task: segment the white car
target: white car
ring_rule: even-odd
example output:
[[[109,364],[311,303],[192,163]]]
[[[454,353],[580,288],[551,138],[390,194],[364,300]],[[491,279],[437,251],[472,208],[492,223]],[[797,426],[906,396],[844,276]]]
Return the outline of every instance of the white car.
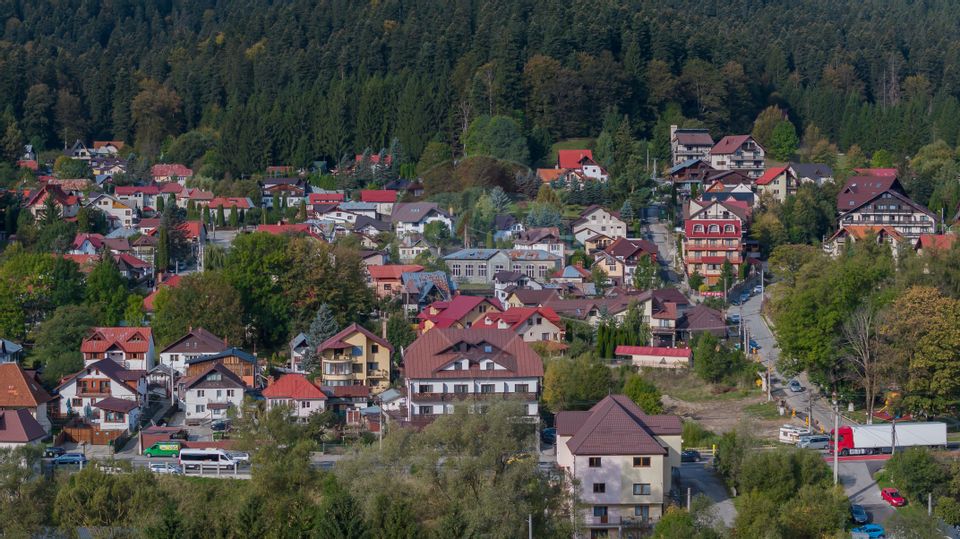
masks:
[[[154,473],[163,474],[183,474],[183,470],[181,466],[177,464],[169,463],[151,463],[149,466],[149,470]]]
[[[233,460],[240,463],[249,464],[250,462],[250,457],[249,453],[245,452],[235,451],[226,451],[227,455]]]

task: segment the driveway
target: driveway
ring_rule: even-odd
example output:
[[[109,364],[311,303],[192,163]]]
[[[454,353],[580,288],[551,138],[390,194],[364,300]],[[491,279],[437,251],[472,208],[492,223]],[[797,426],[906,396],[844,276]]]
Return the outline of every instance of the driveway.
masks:
[[[858,504],[863,506],[871,516],[872,522],[883,523],[893,514],[894,509],[881,499],[879,489],[871,476],[883,466],[884,461],[856,461],[852,462],[839,462],[839,477],[842,485],[852,504]]]
[[[709,461],[681,463],[679,473],[678,488],[680,492],[682,503],[686,503],[687,488],[691,488],[691,496],[702,494],[706,495],[714,504],[712,509],[714,513],[727,527],[731,527],[736,517],[736,510],[723,482],[714,471]]]

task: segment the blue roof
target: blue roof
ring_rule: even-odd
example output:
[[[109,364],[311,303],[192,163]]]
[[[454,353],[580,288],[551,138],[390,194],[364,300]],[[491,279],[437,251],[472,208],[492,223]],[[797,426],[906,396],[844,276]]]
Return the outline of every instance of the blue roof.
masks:
[[[501,251],[497,249],[475,248],[469,249],[462,249],[444,257],[445,260],[488,260]]]
[[[436,271],[432,272],[405,272],[401,274],[401,281],[405,288],[412,284],[419,292],[418,303],[426,299],[433,290],[440,290],[444,299],[448,300],[452,298],[454,292],[457,290],[456,283],[451,280],[448,274],[442,271]]]
[[[206,355],[187,360],[186,364],[192,364],[219,359],[227,357],[237,357],[244,361],[256,364],[256,357],[248,352],[238,348],[233,347],[216,354]]]
[[[668,174],[673,174],[683,169],[693,165],[697,162],[703,160],[699,158],[692,158],[694,159],[689,159],[673,167],[669,170]]]
[[[373,203],[361,202],[347,201],[349,202],[343,202],[339,204],[339,208],[343,210],[364,210],[375,211],[377,208],[377,204]]]

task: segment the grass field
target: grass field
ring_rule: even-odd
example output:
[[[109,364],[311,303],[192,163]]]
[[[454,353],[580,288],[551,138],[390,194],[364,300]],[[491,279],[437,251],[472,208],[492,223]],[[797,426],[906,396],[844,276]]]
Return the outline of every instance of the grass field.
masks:
[[[747,389],[722,386],[706,383],[691,371],[682,369],[675,372],[658,369],[644,369],[643,375],[655,384],[661,392],[675,398],[690,402],[698,402],[720,400],[735,400],[758,395],[762,393],[759,389],[753,388]]]
[[[775,420],[781,417],[775,402],[761,402],[744,407],[744,412],[756,418],[768,420]]]

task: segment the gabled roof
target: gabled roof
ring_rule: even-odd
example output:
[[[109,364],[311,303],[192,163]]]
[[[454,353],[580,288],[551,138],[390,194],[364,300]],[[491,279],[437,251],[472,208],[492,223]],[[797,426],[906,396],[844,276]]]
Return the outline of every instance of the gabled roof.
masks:
[[[182,164],[157,164],[151,167],[151,175],[154,177],[189,177],[193,176],[193,171]]]
[[[321,352],[328,349],[342,349],[349,348],[353,346],[344,341],[355,333],[360,333],[377,344],[386,348],[392,352],[394,348],[390,343],[354,322],[342,330],[319,345],[318,350]]]
[[[568,265],[556,272],[551,276],[552,278],[573,279],[581,278],[582,279],[591,279],[591,272],[580,266],[572,265]]]
[[[209,205],[210,209],[216,209],[222,206],[226,209],[237,207],[239,209],[250,209],[254,207],[254,205],[251,199],[247,197],[215,197],[210,200]]]
[[[957,235],[955,234],[921,234],[917,240],[914,248],[921,249],[950,250],[956,243]]]
[[[160,351],[161,354],[174,352],[181,353],[188,353],[213,354],[218,353],[228,348],[227,344],[224,340],[201,327],[189,329],[187,333]]]
[[[727,336],[728,330],[727,324],[724,315],[719,311],[702,304],[698,304],[686,312],[683,318],[677,328],[687,330],[692,333],[699,332],[709,332],[717,336],[722,338]]]
[[[833,177],[833,172],[831,167],[827,164],[813,163],[789,163],[789,167],[793,170],[796,175],[801,178],[815,178],[813,179],[829,178]]]
[[[844,225],[833,234],[827,241],[828,243],[833,241],[838,238],[849,236],[859,240],[866,238],[870,233],[879,236],[885,235],[892,238],[897,241],[901,241],[905,238],[891,226],[887,225]]]
[[[116,186],[114,192],[116,196],[131,196],[139,193],[145,195],[154,195],[159,194],[160,190],[156,185],[147,185],[139,186],[134,185],[134,186]]]
[[[114,347],[119,348],[127,353],[144,353],[148,352],[152,338],[152,329],[148,327],[95,327],[81,343],[81,353],[102,354]]]
[[[41,387],[34,377],[27,374],[19,363],[0,363],[0,408],[33,408],[52,399],[51,395]]]
[[[132,270],[150,269],[151,264],[132,255],[125,253],[113,254],[113,259],[117,262],[118,266],[125,269],[128,268]]]
[[[164,287],[176,287],[180,285],[181,275],[173,275],[166,279],[165,281],[158,283],[156,289],[144,298],[143,303],[145,311],[150,312],[154,311],[154,302],[159,291]]]
[[[261,392],[265,398],[272,399],[316,400],[326,400],[327,397],[320,388],[311,383],[303,374],[288,373],[281,376],[275,381],[271,383]]]
[[[529,307],[543,305],[551,301],[558,300],[560,297],[556,290],[552,289],[533,290],[531,289],[516,289],[512,291],[511,296],[515,296],[520,302]]]
[[[48,434],[28,410],[24,409],[18,409],[16,410],[0,410],[0,443],[19,444],[26,444],[43,438]]]
[[[375,229],[379,232],[385,232],[391,230],[391,225],[378,219],[375,219],[365,215],[358,215],[353,225],[353,230],[360,230],[364,228],[371,227]]]
[[[692,354],[690,349],[685,347],[680,348],[641,346],[618,345],[615,350],[615,355],[619,356],[628,355],[640,355],[657,356],[690,358]]]
[[[75,250],[81,247],[85,241],[89,241],[92,246],[96,249],[100,249],[103,245],[104,239],[105,239],[103,235],[96,233],[78,233],[75,237],[72,246]]]
[[[361,190],[361,201],[369,203],[392,203],[397,201],[398,192],[394,190]]]
[[[214,354],[206,355],[191,359],[186,360],[187,365],[220,359],[228,357],[236,357],[246,362],[256,364],[256,358],[254,355],[239,348],[232,347]]]
[[[898,179],[894,176],[857,176],[849,179],[839,193],[837,199],[837,211],[842,214],[856,210],[882,195],[888,193],[902,202],[930,216],[935,217],[933,213],[923,206],[915,202],[906,195],[904,190]]]
[[[425,268],[419,265],[371,265],[367,266],[367,271],[374,280],[380,280],[384,279],[399,280],[403,273],[413,273],[421,271]]]
[[[569,150],[558,150],[558,164],[561,169],[577,169],[581,168],[581,162],[585,159],[594,160],[591,150],[583,149],[573,149]]]
[[[560,242],[560,233],[558,227],[542,227],[538,228],[530,228],[518,234],[515,238],[515,244],[530,245],[547,241]]]
[[[495,230],[499,231],[510,230],[517,222],[514,216],[510,214],[497,214],[494,219],[494,226]]]
[[[405,374],[408,379],[453,378],[473,377],[478,378],[529,377],[543,377],[543,364],[539,356],[516,333],[492,329],[470,328],[468,329],[434,329],[420,336],[407,350],[404,356],[404,366]],[[481,370],[478,363],[472,362],[469,370],[444,371],[442,369],[455,359],[462,357],[462,353],[455,350],[455,346],[461,343],[477,347],[484,345],[490,345],[494,351],[480,354],[486,359],[490,359],[505,369]]]
[[[114,397],[108,397],[92,404],[93,407],[109,411],[121,413],[127,413],[139,407],[139,405],[135,400],[122,399]]]
[[[640,239],[629,239],[621,237],[617,239],[604,249],[604,252],[620,259],[626,259],[643,254],[656,256],[658,252],[657,246],[651,241]]]
[[[699,158],[693,158],[684,161],[670,168],[667,175],[673,175],[683,170],[699,164],[708,168],[711,168],[709,164]],[[713,144],[712,140],[711,138],[710,145]]]
[[[104,359],[90,364],[83,369],[63,379],[60,384],[56,389],[59,390],[73,382],[78,376],[91,372],[98,371],[120,385],[126,386],[126,382],[136,381],[145,376],[146,371],[142,370],[129,370],[124,368],[112,359]]]
[[[227,367],[221,363],[214,363],[205,369],[201,374],[181,379],[179,382],[185,389],[190,389],[207,378],[212,373],[216,372],[221,374],[225,380],[232,381],[237,387],[246,387],[242,379]],[[187,362],[189,364],[196,362],[192,360]]]
[[[265,232],[273,235],[294,234],[310,234],[311,232],[310,225],[300,223],[298,224],[262,224],[258,225],[256,231],[259,232]]]
[[[538,314],[560,328],[561,322],[559,315],[552,309],[548,307],[512,307],[501,313],[494,312],[489,313],[478,321],[473,327],[499,329],[499,323],[501,321],[514,331],[518,330],[530,318]]]
[[[456,323],[461,321],[465,316],[482,303],[488,303],[498,311],[500,310],[500,306],[495,301],[485,297],[462,295],[458,295],[447,301],[438,301],[429,305],[418,314],[418,318],[422,320],[431,320],[437,327],[444,328],[449,327]],[[435,310],[438,311],[435,315],[430,312]]]
[[[478,248],[469,248],[467,249],[461,249],[453,253],[444,256],[444,260],[488,260],[502,251],[498,249]]]
[[[779,167],[774,167],[766,169],[762,175],[756,180],[756,185],[766,185],[785,172],[788,172],[789,166],[781,166]]]
[[[390,220],[394,223],[406,222],[404,223],[415,223],[419,222],[434,212],[444,217],[451,217],[445,211],[441,210],[436,203],[428,202],[416,202],[412,203],[398,203],[394,205]]]
[[[711,155],[725,155],[732,154],[739,150],[744,143],[754,138],[750,135],[730,135],[722,138],[711,150]],[[754,142],[760,147],[759,143]]]
[[[345,194],[337,192],[316,192],[308,194],[308,204],[312,205],[323,204],[336,204],[345,201]]]
[[[646,414],[634,403],[624,395],[610,395],[598,403],[588,412],[561,412],[557,414],[558,436],[572,436],[567,442],[568,449],[575,455],[665,455],[669,452],[655,437],[659,435],[681,435],[682,425],[679,416],[663,415],[655,416]]]
[[[579,218],[570,225],[574,227],[577,225],[590,222],[589,216],[598,211],[603,211],[609,214],[613,218],[620,220],[618,212],[611,211],[599,205],[594,204],[584,209],[580,214]]]
[[[675,139],[681,144],[685,146],[713,146],[714,142],[707,129],[691,128],[681,128],[675,130],[673,138]]]

